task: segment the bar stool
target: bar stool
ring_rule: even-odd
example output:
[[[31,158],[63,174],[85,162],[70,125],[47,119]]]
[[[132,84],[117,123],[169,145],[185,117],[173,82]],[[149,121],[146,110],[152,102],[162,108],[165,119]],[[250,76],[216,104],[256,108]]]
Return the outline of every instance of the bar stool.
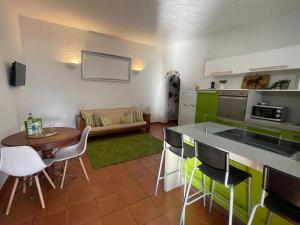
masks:
[[[230,189],[229,216],[228,224],[232,225],[233,218],[234,192],[234,187],[239,184],[248,179],[248,216],[250,215],[251,205],[251,175],[248,173],[229,165],[229,153],[197,141],[195,141],[195,153],[196,157],[203,163],[199,166],[195,166],[192,172],[190,181],[187,190],[181,215],[180,224],[185,224],[185,211],[187,206],[201,199],[210,194],[210,202],[209,211],[211,211],[212,205],[212,201],[213,195],[225,203],[225,201],[218,196],[213,193],[214,189],[214,182],[216,181],[219,183],[224,184],[225,187]],[[204,183],[205,185],[205,176],[208,176],[212,180],[210,192],[206,192],[204,185],[204,189],[189,196],[189,193],[191,189],[191,185],[193,180],[194,174],[196,170],[201,171],[204,176]]]
[[[180,172],[180,186],[182,186],[182,170],[183,160],[185,160],[185,164],[184,189],[184,193],[186,193],[186,188],[187,168],[187,164],[188,158],[193,158],[194,156],[194,152],[193,148],[183,143],[183,136],[182,134],[167,128],[163,129],[164,134],[164,138],[163,149],[161,157],[159,170],[157,178],[155,193],[155,197],[157,194],[160,179],[165,179],[165,178],[175,173]],[[163,163],[165,159],[166,153],[165,155],[166,150],[168,150],[180,157],[180,169],[167,173],[166,172],[164,176],[161,176],[161,172]]]
[[[295,177],[286,173],[277,170],[267,166],[264,166],[263,175],[263,189],[260,202],[254,206],[249,219],[248,225],[252,224],[257,208],[260,207],[266,208],[270,210],[270,212],[267,223],[269,225],[271,224],[272,214],[275,213],[280,216],[290,221],[290,222],[300,224],[300,178]]]

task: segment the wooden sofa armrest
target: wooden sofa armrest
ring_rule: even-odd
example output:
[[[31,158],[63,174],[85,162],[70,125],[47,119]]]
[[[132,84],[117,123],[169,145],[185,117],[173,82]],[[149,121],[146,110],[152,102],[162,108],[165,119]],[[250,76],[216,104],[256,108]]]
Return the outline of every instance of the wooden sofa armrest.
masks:
[[[151,114],[143,113],[143,118],[146,123],[146,132],[149,133],[150,132],[150,128]]]
[[[77,129],[79,129],[82,133],[85,128],[86,126],[85,120],[80,116],[82,115],[76,115],[76,119],[75,117],[76,121],[76,125]]]

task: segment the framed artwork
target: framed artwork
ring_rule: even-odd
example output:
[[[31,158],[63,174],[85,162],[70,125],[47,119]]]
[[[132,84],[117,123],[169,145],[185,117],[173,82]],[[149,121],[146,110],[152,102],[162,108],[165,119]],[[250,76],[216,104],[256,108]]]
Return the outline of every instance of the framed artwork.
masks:
[[[101,53],[92,52],[86,51],[82,51],[82,78],[85,80],[106,81],[113,82],[130,82],[131,64],[131,58],[129,57],[120,56]]]
[[[248,76],[244,76],[241,89],[266,89],[268,87],[269,83],[270,75],[246,75]]]

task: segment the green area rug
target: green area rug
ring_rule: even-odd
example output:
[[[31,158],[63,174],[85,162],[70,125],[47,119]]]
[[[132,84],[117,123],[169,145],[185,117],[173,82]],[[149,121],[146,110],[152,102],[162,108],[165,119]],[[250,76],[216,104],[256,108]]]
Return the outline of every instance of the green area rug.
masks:
[[[93,168],[99,168],[108,166],[131,160],[137,159],[151,155],[161,153],[163,145],[162,141],[154,137],[147,133],[134,133],[132,134],[120,134],[108,136],[99,137],[98,139],[93,138],[88,141],[87,149],[87,153],[90,160]]]

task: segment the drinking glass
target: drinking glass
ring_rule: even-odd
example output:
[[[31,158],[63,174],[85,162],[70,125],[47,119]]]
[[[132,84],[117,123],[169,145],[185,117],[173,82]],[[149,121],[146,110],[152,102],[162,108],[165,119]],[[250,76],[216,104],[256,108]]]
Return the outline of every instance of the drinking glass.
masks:
[[[54,131],[54,124],[50,124],[49,129],[50,133],[53,133]]]

